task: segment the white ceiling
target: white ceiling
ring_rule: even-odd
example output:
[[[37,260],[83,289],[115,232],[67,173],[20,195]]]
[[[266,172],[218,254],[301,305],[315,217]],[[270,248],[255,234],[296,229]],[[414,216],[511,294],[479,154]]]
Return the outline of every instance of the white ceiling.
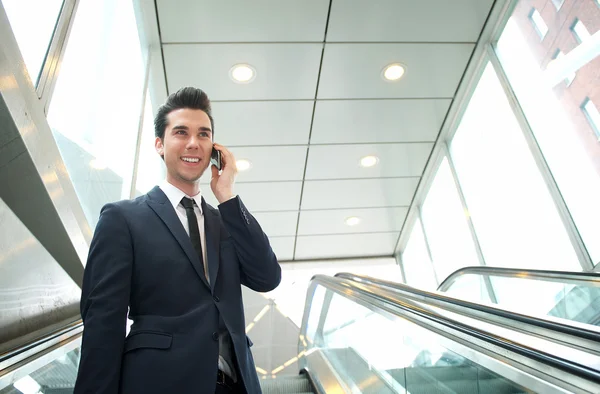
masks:
[[[252,162],[252,169],[238,175],[236,190],[261,224],[280,260],[376,256],[392,255],[408,210],[441,127],[494,0],[336,0],[270,1],[157,0],[157,5],[167,85],[170,94],[182,86],[196,86],[206,91],[213,102],[216,141],[230,147],[237,159],[245,158]],[[237,63],[248,63],[258,71],[255,80],[248,84],[235,84],[229,77],[230,68]],[[391,83],[382,79],[381,73],[385,66],[396,61],[405,64],[407,72],[401,80]],[[359,159],[366,155],[378,155],[379,163],[373,168],[360,168]],[[344,220],[352,215],[361,218],[359,225],[347,227]],[[215,206],[206,177],[202,180],[207,200]]]

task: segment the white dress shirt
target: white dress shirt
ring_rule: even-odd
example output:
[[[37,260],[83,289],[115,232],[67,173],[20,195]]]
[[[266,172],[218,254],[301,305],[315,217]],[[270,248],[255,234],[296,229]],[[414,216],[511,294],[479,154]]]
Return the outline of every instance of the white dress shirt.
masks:
[[[185,193],[165,180],[159,185],[160,189],[164,192],[172,205],[185,230],[189,237],[189,226],[186,211],[181,202],[182,198],[185,197],[195,200],[194,209],[198,222],[203,258],[204,270],[207,281],[210,283],[208,271],[206,241],[204,223],[204,219],[201,204],[201,192],[200,192],[194,196],[190,196]],[[230,367],[223,357],[219,355],[218,364],[218,368],[231,377],[234,377],[235,375]]]
[[[206,243],[204,220],[201,204],[201,192],[194,196],[189,196],[185,193],[165,180],[159,186],[166,195],[175,210],[178,217],[189,237],[189,226],[186,211],[181,202],[182,198],[185,197],[195,200],[194,210],[198,223],[202,252],[203,256],[202,256],[204,267],[204,271],[208,282],[210,283],[207,260]]]

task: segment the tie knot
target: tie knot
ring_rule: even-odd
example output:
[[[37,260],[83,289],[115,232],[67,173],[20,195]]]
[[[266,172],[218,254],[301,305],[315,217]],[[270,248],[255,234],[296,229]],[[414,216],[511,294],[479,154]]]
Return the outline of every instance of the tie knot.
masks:
[[[194,200],[186,197],[183,197],[181,201],[182,206],[187,210],[188,209],[193,209],[194,204]]]

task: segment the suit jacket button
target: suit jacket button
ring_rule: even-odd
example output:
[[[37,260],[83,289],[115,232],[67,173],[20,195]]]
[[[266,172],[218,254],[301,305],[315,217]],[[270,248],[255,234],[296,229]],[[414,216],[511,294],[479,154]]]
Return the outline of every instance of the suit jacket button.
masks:
[[[219,334],[217,332],[213,332],[212,337],[214,341],[218,341],[219,339]]]
[[[215,302],[219,302],[220,300],[221,299],[217,296],[214,296],[213,298]]]

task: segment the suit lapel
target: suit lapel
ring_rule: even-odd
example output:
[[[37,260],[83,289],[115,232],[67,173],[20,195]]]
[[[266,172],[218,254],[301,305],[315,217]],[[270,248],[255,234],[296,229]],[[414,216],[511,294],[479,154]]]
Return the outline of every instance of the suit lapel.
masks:
[[[219,216],[210,208],[208,206],[202,197],[202,209],[204,216],[204,222],[207,254],[211,291],[214,291],[215,284],[217,277],[219,267],[220,251],[220,236],[221,228]]]
[[[149,206],[162,220],[183,249],[198,275],[206,286],[208,285],[199,257],[194,249],[190,239],[184,228],[173,207],[161,189],[157,186],[148,193],[149,199],[145,200]]]

